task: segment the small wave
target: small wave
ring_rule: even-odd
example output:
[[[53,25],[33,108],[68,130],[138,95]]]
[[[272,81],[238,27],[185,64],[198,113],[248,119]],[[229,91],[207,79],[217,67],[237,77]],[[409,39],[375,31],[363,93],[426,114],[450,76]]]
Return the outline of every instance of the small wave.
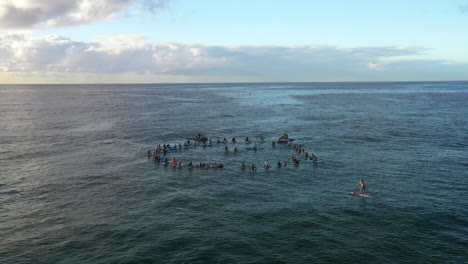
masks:
[[[18,194],[21,192],[14,190],[9,190],[11,191],[1,192],[0,191],[0,195],[13,195]]]
[[[386,140],[382,138],[379,138],[367,136],[350,136],[349,139],[354,140],[369,142],[385,142]]]
[[[444,147],[457,148],[455,149],[462,148],[462,149],[468,147],[468,144],[462,143],[450,143],[446,144],[441,144],[440,146]]]

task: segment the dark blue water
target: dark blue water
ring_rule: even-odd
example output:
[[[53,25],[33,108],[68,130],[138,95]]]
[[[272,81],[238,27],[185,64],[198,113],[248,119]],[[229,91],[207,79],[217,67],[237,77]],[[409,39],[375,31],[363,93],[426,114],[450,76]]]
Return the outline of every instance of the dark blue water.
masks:
[[[0,263],[362,263],[467,263],[468,241],[468,132],[468,82],[390,83],[173,84],[131,85],[0,85]],[[161,165],[145,155],[158,144],[180,143],[199,132],[212,138],[235,137],[241,142],[247,136],[256,141],[262,136],[267,138],[262,150],[222,153],[223,146],[189,149],[169,155],[185,162],[224,163],[225,169],[176,168]],[[271,141],[286,132],[308,152],[316,154],[324,163],[303,162],[300,166],[261,168],[264,161],[290,161],[293,150],[285,145],[271,146]],[[360,190],[356,183],[363,177],[373,198],[351,196],[351,192]],[[239,164],[243,161],[256,164],[259,169],[255,173],[239,170]],[[245,149],[245,143],[237,143],[238,148]]]

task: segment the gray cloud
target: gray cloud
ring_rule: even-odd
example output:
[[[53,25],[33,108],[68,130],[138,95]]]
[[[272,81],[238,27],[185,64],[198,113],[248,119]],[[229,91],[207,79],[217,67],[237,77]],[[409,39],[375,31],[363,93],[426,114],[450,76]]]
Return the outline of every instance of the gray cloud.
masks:
[[[467,65],[456,65],[441,61],[419,60],[403,60],[401,56],[421,54],[426,50],[422,47],[411,47],[405,48],[388,46],[384,47],[360,47],[344,49],[331,46],[211,46],[196,44],[170,43],[158,43],[148,42],[143,36],[121,36],[104,41],[86,42],[73,41],[67,38],[55,35],[40,37],[33,37],[29,35],[7,34],[0,36],[0,72],[12,72],[25,73],[29,72],[58,73],[125,74],[179,75],[196,77],[203,76],[249,76],[262,79],[308,80],[385,80],[393,78],[398,80],[398,76],[404,76],[409,80],[412,74],[423,80],[444,74],[454,79],[462,79],[468,67]]]
[[[90,1],[80,0],[49,0],[45,1],[29,0],[18,1],[10,0],[6,0],[0,3],[0,28],[9,29],[19,29],[32,28],[45,25],[52,26],[73,26],[91,23],[105,19],[110,19],[116,16],[120,12],[126,9],[134,3],[141,2],[145,10],[154,11],[165,6],[168,0],[94,0]]]

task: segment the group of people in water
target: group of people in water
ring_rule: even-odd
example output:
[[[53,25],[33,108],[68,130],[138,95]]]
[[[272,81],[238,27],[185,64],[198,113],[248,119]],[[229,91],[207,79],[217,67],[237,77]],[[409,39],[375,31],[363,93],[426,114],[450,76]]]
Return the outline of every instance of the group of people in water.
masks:
[[[296,151],[297,155],[303,155],[305,160],[309,160],[313,162],[317,162],[319,161],[317,156],[316,155],[312,153],[310,154],[307,152],[305,150],[300,144],[294,144],[288,143],[289,147],[290,146]],[[297,157],[293,152],[291,156],[293,164],[299,165],[300,161],[298,157]]]
[[[292,144],[290,140],[287,145],[291,147],[296,151],[298,155],[303,155],[306,161],[309,160],[313,162],[317,162],[319,161],[317,156],[311,152],[310,156],[309,153],[304,150],[301,145],[298,145]],[[294,153],[292,153],[292,165],[300,166],[300,161]],[[288,165],[288,164],[285,160],[284,162],[278,161],[275,165],[279,168],[284,167]],[[268,160],[266,160],[263,165],[264,169],[269,169],[271,166]],[[252,163],[250,166],[250,171],[256,171],[256,165]],[[246,169],[247,165],[243,161],[240,165],[241,170],[242,169]],[[287,139],[287,134],[285,134],[285,135]]]
[[[270,167],[270,163],[267,159],[264,164],[263,162],[263,166],[265,169],[269,169]],[[251,166],[250,164],[250,171],[253,172],[257,171],[257,168],[253,162]],[[247,164],[246,166],[245,162],[242,162],[240,166],[239,167],[244,170],[245,169],[247,168]],[[282,165],[282,164],[279,160],[278,162],[278,167],[281,167]],[[284,166],[286,166],[286,162],[284,162]]]
[[[199,133],[193,138],[193,139],[202,143],[202,145],[206,145],[216,143],[222,143],[226,144],[231,143],[238,143],[238,141],[235,136],[234,138],[233,136],[231,140],[228,140],[225,136],[222,140],[218,137],[213,141],[212,139],[205,136]],[[246,145],[247,144],[251,144],[252,142],[250,138],[248,137],[246,137],[244,141]],[[262,136],[260,136],[260,140],[259,141],[260,143],[264,143],[264,137]],[[254,147],[257,147],[257,145],[258,144],[254,143]],[[275,143],[275,141],[273,141],[273,146]],[[287,133],[282,136],[286,135],[287,138]]]
[[[193,138],[194,142],[192,143],[190,139],[182,143],[171,145],[169,144],[157,145],[154,152],[148,151],[147,155],[154,158],[158,162],[167,165],[169,164],[173,167],[180,167],[184,166],[202,168],[222,168],[225,166],[220,163],[201,163],[195,164],[191,162],[182,165],[182,161],[173,158],[171,159],[166,156],[168,152],[177,152],[183,149],[190,149],[199,146],[212,146],[213,142],[211,139],[199,133]],[[289,138],[288,134],[283,134],[277,141],[285,143],[287,139],[288,146],[293,148],[296,151],[297,155],[304,155],[305,160],[318,161],[318,157],[314,154],[310,154],[304,150],[301,145],[292,144],[292,139]],[[237,139],[234,136],[230,141],[225,137],[221,140],[218,136],[215,141],[218,144],[222,143],[226,144],[224,147],[224,152],[229,152],[231,151],[227,145],[229,143],[238,143]],[[301,163],[294,153],[292,155],[292,160],[291,164],[298,166]],[[278,168],[287,166],[288,162],[284,161],[284,162],[279,161],[275,164]],[[246,149],[255,150],[261,149],[257,143],[253,143],[252,147]],[[267,159],[262,166],[266,169],[272,167]],[[252,142],[249,137],[245,137],[245,144],[251,144]],[[252,163],[250,166],[250,171],[256,171],[256,166]],[[240,166],[241,169],[246,169],[247,165],[243,161]],[[236,145],[232,151],[234,152],[239,152],[241,151]],[[264,143],[265,139],[262,135],[259,140],[259,143]],[[272,147],[276,146],[276,141],[273,140]]]
[[[180,168],[184,166],[191,168],[224,168],[224,165],[221,163],[202,163],[204,162],[196,163],[190,162],[186,164],[183,164],[181,160],[177,160],[176,158],[172,158],[170,159],[167,157],[163,157],[158,154],[157,152],[151,153],[151,151],[148,151],[148,157],[152,157],[159,163],[165,165],[169,165],[169,163],[172,167],[179,168]]]
[[[158,162],[165,165],[170,165],[176,168],[184,167],[193,168],[217,168],[221,169],[225,166],[221,163],[202,163],[204,162],[196,163],[188,162],[187,164],[183,164],[181,160],[172,159],[165,157],[168,152],[177,152],[183,149],[190,149],[199,146],[213,146],[213,141],[209,138],[199,133],[193,139],[195,142],[188,140],[183,143],[175,144],[174,145],[166,144],[162,145],[158,144],[154,152],[148,151],[148,157],[152,157]],[[272,142],[272,147],[275,147],[277,142],[280,143],[287,143],[288,147],[292,148],[296,152],[291,154],[291,164],[298,166],[300,165],[300,160],[298,156],[302,155],[305,161],[320,162],[318,158],[315,154],[307,152],[300,144],[293,144],[293,139],[289,138],[288,134],[283,134],[282,136]],[[225,143],[224,152],[231,152],[227,145],[229,143],[238,143],[238,140],[234,137],[230,140],[224,137],[222,140],[218,137],[214,141],[217,144]],[[248,166],[245,162],[241,162],[240,169],[244,170],[248,168],[250,172],[254,172],[258,169],[253,162]],[[358,183],[361,187],[361,193],[366,194],[366,185],[363,178]],[[288,166],[288,162],[284,161],[278,161],[275,166],[279,168]],[[263,166],[266,170],[271,167],[269,160],[265,160]],[[247,148],[253,150],[261,149],[257,143],[253,143],[252,147]],[[252,142],[249,137],[246,137],[244,142],[247,144],[251,144]],[[239,152],[241,151],[236,145],[232,151],[234,152]],[[264,137],[260,137],[259,143],[265,143]]]

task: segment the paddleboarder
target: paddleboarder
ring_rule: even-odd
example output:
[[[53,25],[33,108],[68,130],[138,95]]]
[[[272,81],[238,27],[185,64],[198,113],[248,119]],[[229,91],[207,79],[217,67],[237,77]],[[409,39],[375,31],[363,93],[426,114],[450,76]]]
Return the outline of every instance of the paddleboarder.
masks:
[[[357,183],[359,184],[356,184],[361,186],[361,194],[365,194],[366,192],[366,185],[363,179],[362,179]]]

